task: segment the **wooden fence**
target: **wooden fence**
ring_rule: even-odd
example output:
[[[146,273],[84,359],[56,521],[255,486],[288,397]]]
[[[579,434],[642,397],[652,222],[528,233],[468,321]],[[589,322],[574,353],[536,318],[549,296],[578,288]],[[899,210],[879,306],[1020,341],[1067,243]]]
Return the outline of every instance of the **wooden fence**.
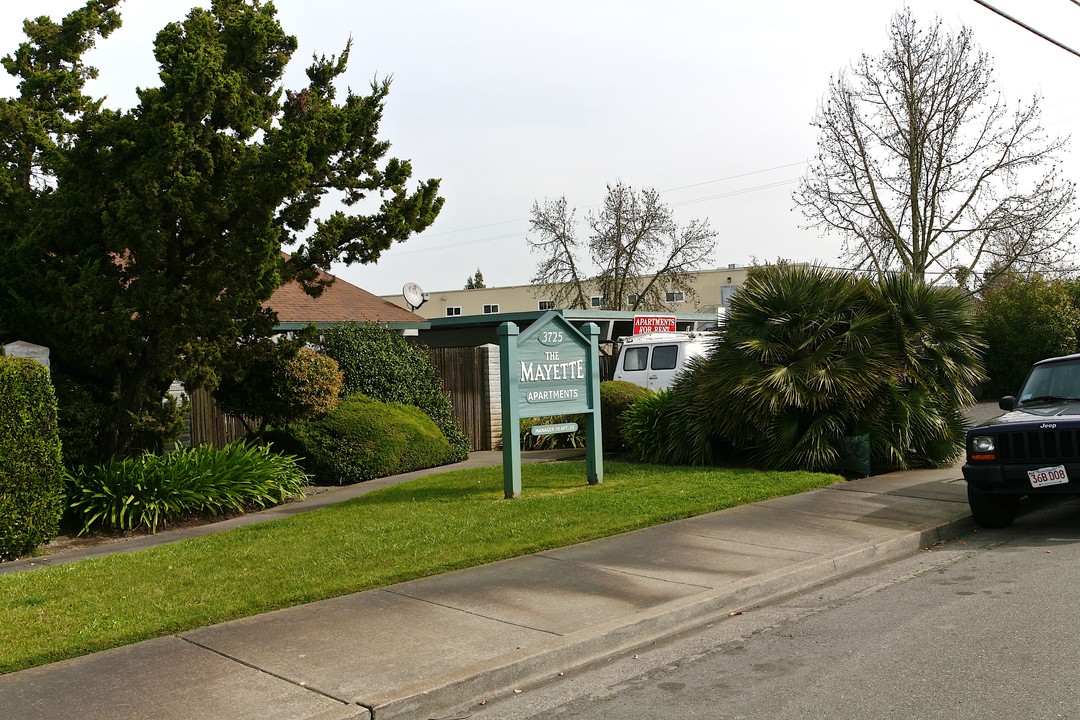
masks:
[[[493,422],[488,387],[488,357],[484,348],[429,348],[445,390],[450,394],[455,418],[471,442],[472,450],[493,450],[491,426]],[[247,434],[240,419],[222,412],[209,392],[200,388],[189,393],[190,445],[209,444],[219,448]]]
[[[242,422],[236,417],[224,414],[218,407],[212,395],[204,389],[199,388],[189,392],[190,406],[190,445],[210,444],[217,448],[221,448],[233,441],[246,436],[246,431]]]
[[[428,348],[444,389],[450,395],[454,415],[461,428],[470,439],[472,451],[497,449],[500,434],[497,397],[493,398],[492,387],[498,388],[498,367],[491,364],[492,360],[487,347],[459,347],[455,348]],[[216,447],[222,447],[246,434],[243,424],[238,418],[226,415],[218,409],[211,394],[199,388],[190,394],[191,445],[210,444]],[[613,375],[615,357],[601,355],[601,378],[607,381]]]
[[[456,348],[428,348],[441,379],[443,387],[450,395],[455,417],[462,429],[471,441],[472,450],[492,450],[492,413],[489,383],[488,353],[485,347],[460,347]]]

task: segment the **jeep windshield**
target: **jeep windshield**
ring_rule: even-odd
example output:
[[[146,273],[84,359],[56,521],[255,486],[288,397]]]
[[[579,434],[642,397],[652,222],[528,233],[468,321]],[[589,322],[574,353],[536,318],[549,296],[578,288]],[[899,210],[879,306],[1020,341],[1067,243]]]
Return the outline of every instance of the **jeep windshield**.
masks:
[[[1029,405],[1074,402],[1080,399],[1080,360],[1075,361],[1053,362],[1034,366],[1022,388],[1019,398],[1019,405]]]

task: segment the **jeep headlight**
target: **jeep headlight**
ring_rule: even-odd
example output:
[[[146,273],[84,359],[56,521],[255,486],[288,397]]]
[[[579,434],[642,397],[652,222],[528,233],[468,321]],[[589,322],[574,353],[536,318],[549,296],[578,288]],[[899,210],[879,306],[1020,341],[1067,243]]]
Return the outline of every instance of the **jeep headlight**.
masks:
[[[975,436],[972,440],[972,451],[979,454],[992,453],[995,451],[995,440],[993,436]]]

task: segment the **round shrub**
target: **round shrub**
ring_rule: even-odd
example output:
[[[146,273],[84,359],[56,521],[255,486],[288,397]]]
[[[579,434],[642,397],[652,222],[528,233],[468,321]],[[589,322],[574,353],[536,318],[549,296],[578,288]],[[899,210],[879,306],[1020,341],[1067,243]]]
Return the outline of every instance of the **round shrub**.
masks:
[[[243,418],[259,418],[258,434],[263,434],[267,426],[282,427],[306,418],[317,416],[333,409],[338,402],[343,388],[343,375],[335,360],[310,348],[273,345],[267,348],[254,348],[241,377],[224,379],[214,394],[225,411]]]
[[[10,559],[30,552],[57,535],[62,510],[63,470],[57,424],[56,397],[50,381],[48,369],[32,360],[0,356],[0,435],[0,559]]]
[[[301,465],[321,482],[329,484],[349,484],[455,462],[457,452],[433,421],[416,407],[399,403],[384,403],[363,395],[347,395],[332,412],[320,417],[298,423],[290,429],[294,448],[303,455]]]
[[[472,446],[455,419],[450,398],[444,390],[437,370],[426,348],[409,342],[386,326],[369,323],[344,323],[327,328],[322,337],[322,350],[336,360],[344,375],[344,391],[345,395],[362,394],[377,401],[415,406],[428,416],[441,431],[454,450],[452,461],[465,460]]]
[[[605,452],[618,452],[626,449],[622,436],[623,422],[623,414],[635,401],[652,392],[648,389],[627,381],[608,381],[600,383],[601,420],[602,428],[603,448]]]

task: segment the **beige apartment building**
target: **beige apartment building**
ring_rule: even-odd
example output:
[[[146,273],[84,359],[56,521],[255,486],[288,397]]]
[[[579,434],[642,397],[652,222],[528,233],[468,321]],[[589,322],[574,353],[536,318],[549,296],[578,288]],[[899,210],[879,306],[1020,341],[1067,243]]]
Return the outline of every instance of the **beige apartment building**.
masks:
[[[555,309],[553,301],[544,295],[544,288],[536,284],[472,289],[429,291],[427,301],[412,312],[427,319],[506,313],[530,312]],[[718,308],[726,307],[737,290],[745,281],[748,268],[731,265],[725,268],[699,271],[693,274],[692,283],[693,295],[680,292],[668,292],[662,300],[666,311],[674,313],[705,313],[716,314]],[[411,309],[402,294],[381,296],[386,300],[403,308]],[[593,307],[599,309],[607,305],[603,297],[591,296]],[[635,298],[624,298],[620,309],[629,310]]]

